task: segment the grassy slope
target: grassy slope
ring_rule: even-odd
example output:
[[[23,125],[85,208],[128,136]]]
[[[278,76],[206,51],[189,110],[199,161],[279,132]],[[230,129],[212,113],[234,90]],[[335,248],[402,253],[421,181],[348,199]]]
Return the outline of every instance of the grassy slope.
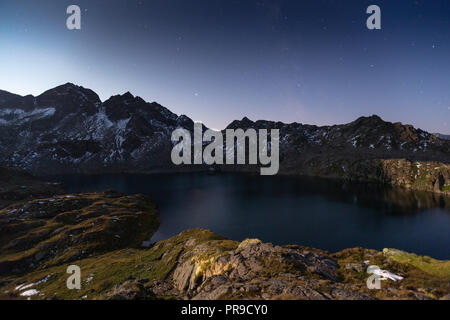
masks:
[[[150,249],[127,249],[117,250],[90,258],[72,262],[80,267],[82,271],[82,290],[68,290],[66,286],[66,280],[70,275],[65,272],[68,264],[48,268],[27,274],[17,279],[11,277],[12,282],[2,289],[3,298],[10,293],[14,295],[7,298],[19,298],[15,292],[14,288],[22,283],[30,284],[36,283],[50,275],[48,281],[32,286],[41,292],[37,298],[44,299],[54,298],[67,299],[79,299],[85,296],[88,299],[101,298],[102,294],[111,289],[116,285],[132,279],[165,280],[175,266],[179,255],[183,250],[185,243],[194,237],[197,245],[207,241],[217,241],[216,245],[232,248],[237,246],[237,242],[229,241],[218,235],[205,230],[194,229],[167,240],[161,241]],[[92,276],[92,280],[88,280]]]
[[[10,277],[10,283],[0,289],[3,297],[12,298],[22,298],[14,288],[23,283],[27,284],[36,283],[48,277],[48,281],[36,284],[32,288],[39,290],[40,294],[32,299],[49,299],[53,298],[66,299],[100,299],[105,297],[105,293],[113,289],[116,285],[132,279],[143,279],[147,281],[168,280],[175,267],[180,255],[186,253],[187,243],[194,242],[196,246],[206,243],[213,248],[223,251],[232,250],[238,248],[239,242],[227,240],[218,235],[206,230],[195,229],[184,232],[167,240],[161,241],[149,249],[121,249],[72,262],[82,268],[82,290],[67,290],[66,281],[69,276],[66,272],[67,264],[35,271],[18,278]],[[389,295],[389,291],[369,291],[365,286],[367,275],[365,268],[360,271],[349,270],[344,267],[350,263],[360,263],[366,259],[382,268],[405,276],[405,280],[395,283],[389,280],[389,287],[397,289],[399,293],[411,289],[422,291],[430,298],[441,296],[449,289],[445,286],[450,280],[450,261],[442,261],[397,251],[381,252],[359,248],[342,250],[332,255],[338,262],[340,266],[340,282],[356,287],[361,292],[383,299],[396,298]],[[161,296],[160,298],[174,298]]]
[[[419,256],[415,254],[405,252],[400,250],[394,249],[384,249],[383,252],[385,255],[396,261],[400,263],[407,264],[411,265],[431,275],[439,277],[450,280],[450,260],[440,261],[427,256]]]

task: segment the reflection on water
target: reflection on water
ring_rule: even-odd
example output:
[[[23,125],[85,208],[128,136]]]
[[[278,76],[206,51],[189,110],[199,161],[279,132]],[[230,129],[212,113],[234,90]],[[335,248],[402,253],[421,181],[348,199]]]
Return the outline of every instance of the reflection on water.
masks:
[[[379,249],[393,247],[438,258],[450,258],[450,218],[449,199],[439,194],[412,191],[373,184],[352,183],[335,180],[285,176],[265,177],[252,175],[223,173],[212,176],[201,173],[134,175],[127,174],[88,176],[67,176],[52,178],[63,182],[70,192],[80,191],[114,189],[128,193],[149,193],[159,206],[161,225],[153,240],[157,241],[174,235],[186,229],[200,227],[210,229],[231,239],[241,240],[250,236],[278,244],[294,243],[334,251],[357,246]]]
[[[409,190],[402,188],[387,186],[376,184],[353,183],[340,181],[325,182],[325,180],[313,184],[319,186],[318,192],[322,189],[327,188],[330,192],[330,196],[332,199],[334,194],[338,196],[333,199],[351,202],[360,205],[381,210],[386,214],[392,214],[396,215],[401,214],[409,215],[419,213],[424,210],[432,208],[438,208],[450,210],[450,198],[442,194],[420,191]]]

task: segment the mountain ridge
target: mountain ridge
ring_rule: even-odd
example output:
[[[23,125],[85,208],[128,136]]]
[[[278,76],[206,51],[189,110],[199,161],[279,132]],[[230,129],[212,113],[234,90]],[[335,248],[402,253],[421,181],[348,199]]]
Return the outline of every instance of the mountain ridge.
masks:
[[[102,101],[96,92],[91,89],[75,84],[71,82],[66,83],[47,90],[36,96],[31,94],[22,95],[0,89],[0,109],[6,108],[4,99],[4,95],[16,98],[29,99],[35,99],[44,95],[48,95],[50,93],[59,89],[67,90],[69,88],[77,89],[82,92],[88,92],[92,95],[95,95],[97,100],[102,104],[118,97],[125,97],[129,99],[134,99],[142,101],[144,103],[158,105],[168,110],[170,110],[155,101],[147,102],[142,97],[133,94],[129,91],[127,91],[122,94],[111,95],[109,98]],[[376,118],[384,122],[393,123],[415,128],[413,125],[400,122],[392,122],[386,121],[376,114],[373,114],[369,116],[361,116],[351,122],[345,123],[340,123],[328,125],[313,125],[295,121],[293,122],[285,122],[278,120],[266,120],[264,119],[252,120],[245,115],[241,120],[236,119],[232,121],[223,129],[221,131],[232,127],[232,123],[239,123],[243,121],[255,123],[260,122],[280,123],[290,125],[306,125],[319,128],[339,126],[352,123],[364,118]],[[446,140],[449,135],[438,133],[430,133],[437,137]],[[189,117],[183,113],[179,115]],[[418,129],[426,132],[428,131],[417,128]]]
[[[172,147],[171,134],[176,128],[184,128],[192,133],[194,121],[186,115],[178,115],[156,102],[147,102],[139,96],[134,96],[128,91],[123,94],[115,95],[102,102],[94,91],[71,83],[67,83],[48,90],[37,96],[28,95],[22,96],[0,90],[0,165],[20,168],[39,175],[83,173],[189,171],[205,169],[206,166],[176,166],[172,164],[170,157]],[[447,165],[450,161],[450,142],[411,125],[387,122],[376,115],[361,117],[349,123],[325,126],[262,120],[253,121],[246,117],[231,122],[225,129],[280,129],[280,173],[342,178],[395,184],[432,191],[445,191],[450,182],[450,170]],[[255,172],[254,166],[222,166],[222,170],[245,171]],[[417,165],[427,169],[423,178],[416,171]],[[419,178],[427,180],[426,186],[417,186]],[[396,172],[387,174],[386,169]],[[433,168],[440,168],[436,173]]]

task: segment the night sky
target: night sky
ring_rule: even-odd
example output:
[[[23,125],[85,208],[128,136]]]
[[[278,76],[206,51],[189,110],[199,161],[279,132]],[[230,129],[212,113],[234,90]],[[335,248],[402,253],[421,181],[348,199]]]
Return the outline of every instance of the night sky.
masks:
[[[253,120],[263,119],[324,125],[349,122],[363,115],[379,114],[385,120],[409,123],[431,132],[450,133],[450,0],[407,1],[399,0],[334,0],[294,0],[290,1],[242,0],[161,0],[155,1],[135,0],[121,1],[73,0],[68,1],[0,0],[0,89],[20,94],[39,94],[52,87],[69,82],[93,89],[104,100],[113,95],[129,91],[149,101],[156,101],[178,114],[184,114],[213,128],[224,128],[230,121],[247,116]],[[71,4],[80,5],[82,12],[82,30],[67,30],[66,25],[66,8]],[[366,8],[372,4],[380,5],[382,14],[382,30],[366,29]]]

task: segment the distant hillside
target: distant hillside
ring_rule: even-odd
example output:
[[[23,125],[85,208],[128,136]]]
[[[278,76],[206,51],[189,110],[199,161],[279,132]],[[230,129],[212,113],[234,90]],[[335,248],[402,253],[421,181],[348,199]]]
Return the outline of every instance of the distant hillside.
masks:
[[[438,133],[434,133],[435,136],[441,139],[450,140],[450,135],[446,135]]]

